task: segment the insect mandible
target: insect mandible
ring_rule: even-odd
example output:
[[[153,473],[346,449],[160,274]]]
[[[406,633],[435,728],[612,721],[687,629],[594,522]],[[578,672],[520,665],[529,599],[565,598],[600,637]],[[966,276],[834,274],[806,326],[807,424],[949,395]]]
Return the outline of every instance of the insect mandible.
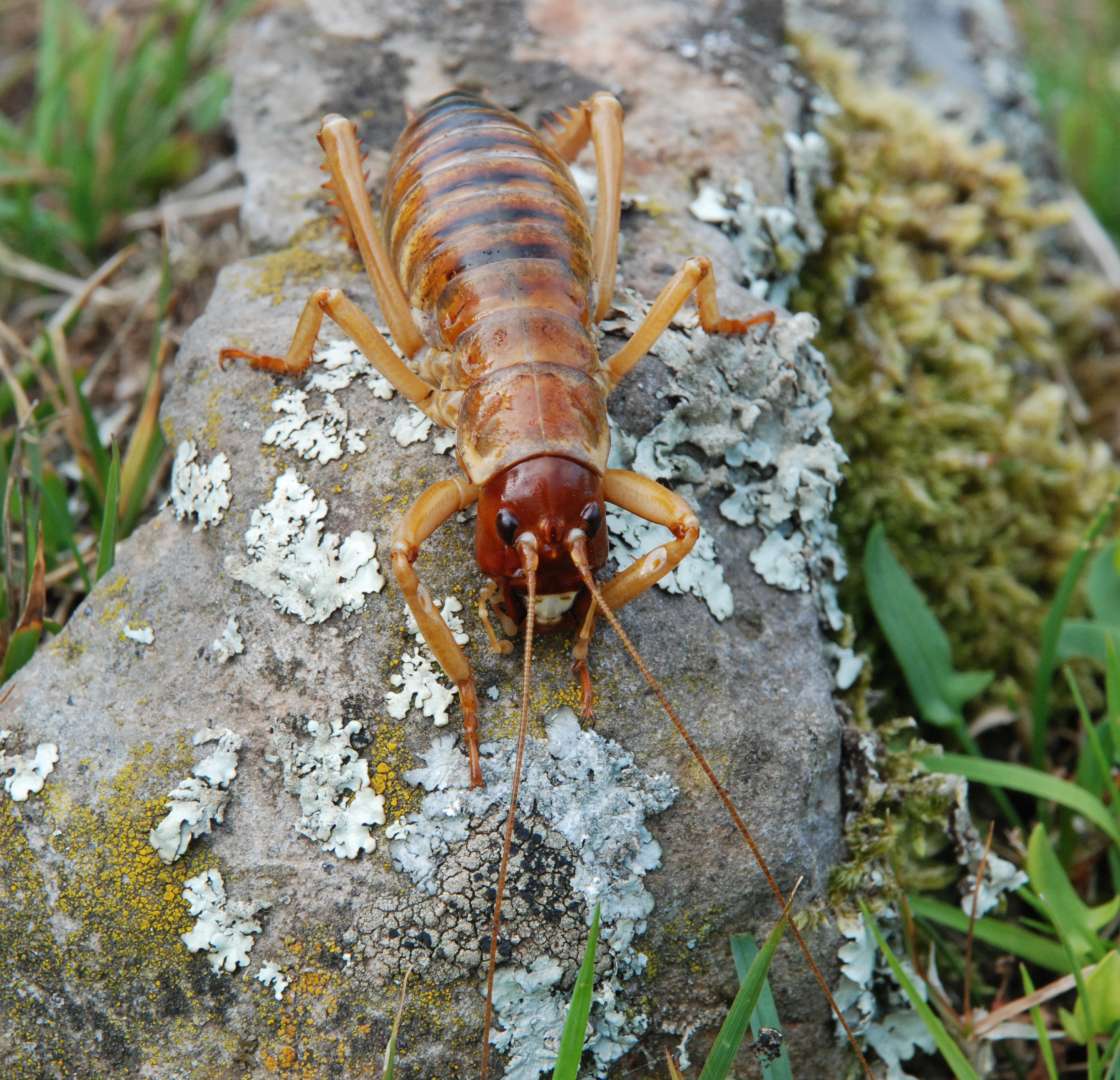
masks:
[[[384,189],[380,230],[371,211],[355,124],[338,114],[324,117],[318,136],[341,224],[358,251],[393,339],[411,366],[398,357],[369,318],[340,289],[320,288],[308,299],[284,358],[225,348],[219,362],[244,359],[257,369],[291,376],[307,371],[324,315],[333,320],[395,388],[436,423],[455,430],[461,476],[437,482],[423,492],[394,528],[391,556],[394,575],[428,645],[459,691],[472,786],[483,785],[478,746],[478,697],[470,663],[413,568],[423,541],[454,515],[477,503],[476,557],[489,581],[479,598],[479,614],[493,650],[508,653],[513,646],[493,629],[491,610],[507,636],[525,630],[523,690],[518,746],[491,932],[481,1074],[487,1074],[492,991],[501,913],[528,720],[528,695],[534,630],[572,629],[576,635],[573,658],[585,718],[593,708],[588,648],[597,612],[607,618],[695,756],[761,867],[780,904],[785,901],[746,825],[614,614],[677,567],[699,538],[699,520],[684,498],[637,472],[606,468],[610,443],[606,404],[609,393],[641,359],[692,295],[708,334],[739,334],[774,321],[773,310],[738,319],[721,316],[710,260],[689,257],[664,287],[631,339],[603,363],[594,329],[612,307],[619,235],[623,144],[621,106],[608,92],[551,116],[538,133],[512,113],[457,90],[436,98],[414,114],[393,150]],[[673,536],[599,586],[596,576],[609,557],[605,515],[608,502],[669,529]],[[597,209],[594,226],[567,166],[590,141],[596,160]],[[795,926],[792,932],[838,1017],[827,985]]]

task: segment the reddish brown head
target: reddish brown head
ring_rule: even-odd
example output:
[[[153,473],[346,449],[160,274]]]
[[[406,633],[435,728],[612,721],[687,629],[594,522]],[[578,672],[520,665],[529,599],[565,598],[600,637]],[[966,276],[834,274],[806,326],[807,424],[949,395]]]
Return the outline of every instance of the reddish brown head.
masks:
[[[569,539],[573,530],[581,530],[587,538],[591,564],[597,569],[606,563],[608,547],[602,477],[590,468],[563,457],[544,455],[522,461],[497,474],[482,489],[478,503],[476,550],[478,563],[483,572],[508,587],[523,591],[526,582],[516,542],[527,532],[533,536],[539,562],[537,574],[538,618],[546,626],[563,601],[550,603],[545,599],[583,591],[583,584],[570,556]]]

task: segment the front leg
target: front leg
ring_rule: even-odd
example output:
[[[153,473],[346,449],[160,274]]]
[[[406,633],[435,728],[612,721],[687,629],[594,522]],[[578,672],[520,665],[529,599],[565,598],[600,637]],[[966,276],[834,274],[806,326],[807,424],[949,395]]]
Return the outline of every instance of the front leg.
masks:
[[[699,520],[684,499],[655,481],[632,471],[611,469],[604,475],[604,498],[610,503],[627,510],[648,521],[665,526],[673,533],[674,539],[653,549],[611,578],[602,589],[603,599],[612,610],[616,610],[654,585],[677,566],[693,547],[700,534]],[[575,672],[581,683],[583,717],[591,716],[592,694],[587,657],[597,606],[593,600],[582,625],[573,653]]]
[[[483,787],[479,754],[478,731],[478,701],[474,679],[468,659],[413,568],[421,544],[453,515],[476,502],[480,489],[464,480],[456,478],[438,482],[424,491],[394,528],[391,554],[392,567],[399,585],[426,642],[447,675],[458,686],[470,765],[470,782],[472,787]]]

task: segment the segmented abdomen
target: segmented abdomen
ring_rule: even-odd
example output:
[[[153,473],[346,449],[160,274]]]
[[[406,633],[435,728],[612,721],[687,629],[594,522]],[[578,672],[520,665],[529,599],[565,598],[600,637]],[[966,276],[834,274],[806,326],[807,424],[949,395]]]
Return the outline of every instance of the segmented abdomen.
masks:
[[[566,166],[536,133],[514,115],[461,91],[437,97],[407,126],[394,149],[383,197],[383,222],[390,253],[412,308],[423,314],[425,335],[433,346],[450,350],[467,330],[489,320],[491,338],[501,325],[499,337],[518,336],[587,337],[592,276],[590,236],[586,210]],[[466,375],[470,382],[490,366],[483,363],[482,370]]]

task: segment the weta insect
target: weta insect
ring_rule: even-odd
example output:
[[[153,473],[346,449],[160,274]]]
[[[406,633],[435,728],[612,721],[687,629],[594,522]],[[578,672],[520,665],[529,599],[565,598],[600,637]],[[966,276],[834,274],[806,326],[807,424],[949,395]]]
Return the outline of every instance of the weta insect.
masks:
[[[699,537],[699,520],[683,498],[638,473],[607,468],[609,444],[606,404],[609,393],[641,359],[693,293],[705,332],[737,335],[775,320],[771,310],[737,320],[720,315],[710,260],[689,258],[667,284],[630,340],[604,364],[599,357],[594,327],[611,308],[617,255],[622,171],[622,110],[614,97],[603,92],[551,119],[539,135],[511,113],[466,93],[452,91],[422,107],[402,133],[390,161],[378,232],[367,195],[356,128],[340,115],[326,116],[318,136],[340,220],[361,257],[393,339],[414,367],[399,359],[366,315],[338,289],[319,288],[307,302],[285,358],[224,349],[220,360],[246,359],[256,369],[295,376],[307,369],[324,314],[338,324],[382,375],[435,422],[455,430],[462,477],[436,482],[419,497],[394,529],[391,559],[395,577],[431,650],[459,690],[472,787],[483,784],[478,747],[478,698],[470,664],[413,568],[422,543],[452,516],[477,502],[476,553],[479,567],[490,579],[479,600],[479,614],[494,651],[513,649],[492,627],[491,608],[507,635],[525,630],[523,689],[518,747],[493,919],[481,1071],[487,1075],[492,991],[501,913],[526,735],[533,635],[536,630],[577,629],[573,657],[585,718],[593,706],[587,650],[598,611],[609,621],[702,767],[758,861],[780,903],[785,901],[744,822],[613,613],[677,567]],[[600,586],[594,576],[607,563],[607,502],[668,528],[674,536]],[[598,209],[593,229],[567,166],[589,141],[596,152]],[[829,1000],[827,985],[796,930],[792,929]]]

